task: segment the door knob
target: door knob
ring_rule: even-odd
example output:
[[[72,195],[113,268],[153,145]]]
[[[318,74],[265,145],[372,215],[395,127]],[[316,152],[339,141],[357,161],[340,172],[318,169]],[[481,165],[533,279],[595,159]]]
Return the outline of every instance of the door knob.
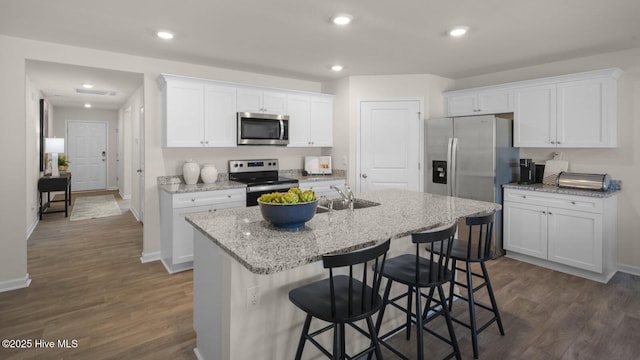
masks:
[[[362,178],[366,178],[369,176],[365,173],[364,173],[362,174],[361,175]]]

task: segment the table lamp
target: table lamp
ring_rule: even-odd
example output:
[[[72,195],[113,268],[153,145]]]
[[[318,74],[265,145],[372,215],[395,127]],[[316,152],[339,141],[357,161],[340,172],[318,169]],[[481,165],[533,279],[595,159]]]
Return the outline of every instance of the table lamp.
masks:
[[[59,176],[58,161],[58,153],[64,153],[65,149],[64,142],[64,138],[45,138],[45,153],[51,153],[52,159],[52,169],[51,176],[55,176],[55,177]]]

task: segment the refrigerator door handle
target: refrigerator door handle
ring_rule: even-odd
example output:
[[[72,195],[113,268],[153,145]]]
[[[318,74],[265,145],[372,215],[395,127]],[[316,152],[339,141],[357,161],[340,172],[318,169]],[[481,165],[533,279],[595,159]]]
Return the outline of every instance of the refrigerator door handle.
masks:
[[[452,171],[452,148],[453,138],[449,138],[447,144],[447,168],[446,172],[447,176],[447,194],[448,196],[452,196],[452,184],[453,180]]]
[[[451,170],[450,174],[451,184],[451,196],[458,196],[457,185],[457,157],[458,139],[455,137],[451,139]]]

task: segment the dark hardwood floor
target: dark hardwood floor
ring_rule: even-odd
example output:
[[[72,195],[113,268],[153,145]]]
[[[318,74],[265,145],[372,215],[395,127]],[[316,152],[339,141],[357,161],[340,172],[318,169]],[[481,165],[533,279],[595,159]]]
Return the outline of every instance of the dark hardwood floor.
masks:
[[[44,215],[28,242],[28,271],[33,283],[27,288],[0,294],[0,339],[77,340],[77,348],[34,349],[35,344],[29,349],[0,349],[0,359],[194,359],[195,335],[192,325],[192,275],[190,271],[169,275],[160,262],[141,264],[140,259],[142,251],[142,226],[128,210],[126,203],[114,192],[73,194],[72,202],[78,196],[113,193],[121,205],[122,215],[88,220],[70,221],[61,213]]]
[[[31,287],[0,294],[0,339],[63,340],[77,340],[77,348],[29,349],[0,349],[0,359],[194,359],[195,335],[192,326],[192,275],[190,271],[169,275],[160,262],[140,264],[142,248],[142,227],[128,210],[119,216],[72,222],[61,213],[46,215],[39,224],[28,242],[28,271],[32,280]],[[606,285],[504,258],[487,263],[506,330],[506,336],[500,336],[495,324],[479,335],[480,359],[640,359],[640,277],[619,273]],[[438,359],[448,351],[445,345],[425,334],[427,359]],[[470,336],[466,328],[455,325],[464,360],[472,358]],[[391,341],[411,357],[415,351],[414,342],[406,342],[402,334]],[[463,318],[466,306],[462,302],[454,304],[454,314]],[[439,318],[430,325],[444,331],[444,323]],[[124,211],[127,205],[114,192]],[[385,358],[395,359],[388,351],[384,351]],[[72,197],[90,195],[96,193],[81,193]]]

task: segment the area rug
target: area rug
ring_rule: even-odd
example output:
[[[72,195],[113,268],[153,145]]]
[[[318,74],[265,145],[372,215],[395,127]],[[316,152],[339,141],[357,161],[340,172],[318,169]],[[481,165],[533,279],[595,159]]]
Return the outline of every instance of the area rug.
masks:
[[[73,206],[70,221],[82,220],[105,217],[119,215],[121,215],[121,210],[113,195],[109,195],[89,196],[76,198]]]

